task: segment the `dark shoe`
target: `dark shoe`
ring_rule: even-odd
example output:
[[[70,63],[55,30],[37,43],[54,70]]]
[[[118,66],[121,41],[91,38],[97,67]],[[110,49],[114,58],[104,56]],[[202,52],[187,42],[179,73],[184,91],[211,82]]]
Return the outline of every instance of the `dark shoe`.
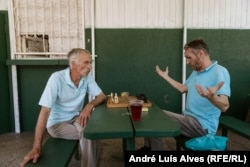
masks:
[[[144,146],[140,148],[136,151],[151,151],[151,148],[146,146]]]

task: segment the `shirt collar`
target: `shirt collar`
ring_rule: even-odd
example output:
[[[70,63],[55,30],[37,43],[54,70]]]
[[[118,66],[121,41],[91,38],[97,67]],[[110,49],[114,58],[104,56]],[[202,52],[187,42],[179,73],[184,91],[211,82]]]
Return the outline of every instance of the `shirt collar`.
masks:
[[[68,85],[75,86],[71,79],[70,74],[70,68],[68,68],[70,67],[66,68],[65,73],[65,80]],[[82,77],[79,83],[79,86],[82,84],[86,77]]]
[[[211,65],[204,69],[205,70],[199,71],[201,72],[195,71],[198,73],[200,73],[208,71],[216,65],[219,63],[215,60],[213,60]]]
[[[213,60],[211,65],[209,66],[205,69],[204,70],[204,71],[208,71],[209,70],[213,67],[219,63],[215,60]]]

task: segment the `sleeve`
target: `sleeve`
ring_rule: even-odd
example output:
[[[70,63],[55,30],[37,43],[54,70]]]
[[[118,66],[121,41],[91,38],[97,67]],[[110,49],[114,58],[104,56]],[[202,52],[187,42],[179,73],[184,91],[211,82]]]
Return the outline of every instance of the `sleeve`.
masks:
[[[88,77],[88,92],[91,96],[95,96],[99,95],[102,91],[100,87],[98,85],[94,79],[90,74]]]
[[[231,83],[230,79],[230,75],[227,69],[225,68],[221,68],[223,69],[219,71],[221,71],[218,75],[219,79],[219,83],[220,82],[224,81],[224,85],[217,91],[218,96],[220,94],[223,94],[229,97],[231,96],[230,81]]]
[[[48,80],[45,88],[40,99],[39,104],[39,105],[44,106],[49,108],[53,107],[52,106],[55,102],[57,97],[58,91],[58,83],[57,85],[58,80],[56,78],[56,74],[52,74]]]

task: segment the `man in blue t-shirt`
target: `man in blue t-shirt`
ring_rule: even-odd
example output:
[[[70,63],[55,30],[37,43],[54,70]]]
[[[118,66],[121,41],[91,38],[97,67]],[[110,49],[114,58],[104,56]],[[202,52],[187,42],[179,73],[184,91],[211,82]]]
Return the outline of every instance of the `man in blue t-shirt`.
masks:
[[[33,147],[31,151],[26,155],[20,166],[24,166],[27,162],[31,160],[36,163],[41,153],[43,135],[46,128],[49,133],[52,137],[75,140],[79,140],[81,151],[81,166],[94,167],[96,166],[97,159],[96,154],[97,148],[96,141],[88,140],[83,137],[83,129],[91,115],[93,108],[104,101],[106,97],[91,75],[89,75],[92,67],[92,60],[89,51],[80,48],[76,48],[71,50],[68,54],[69,67],[63,70],[55,72],[51,75],[44,90],[39,103],[41,108],[36,127]],[[85,97],[87,93],[95,98],[84,106]]]
[[[179,114],[164,110],[162,111],[169,116],[180,125],[181,131],[181,135],[188,137],[195,137],[202,136],[208,134],[216,134],[218,127],[219,119],[221,112],[225,112],[229,107],[229,98],[231,93],[230,88],[230,77],[229,73],[226,68],[218,64],[217,61],[213,61],[210,59],[209,50],[207,45],[204,40],[200,39],[196,39],[186,44],[184,47],[186,62],[194,70],[188,78],[184,84],[176,81],[169,76],[169,71],[167,66],[164,72],[161,70],[157,64],[156,68],[156,72],[173,87],[182,93],[186,93],[186,104],[185,109],[182,114]],[[144,145],[140,150],[163,150],[163,143],[161,138],[145,138]]]

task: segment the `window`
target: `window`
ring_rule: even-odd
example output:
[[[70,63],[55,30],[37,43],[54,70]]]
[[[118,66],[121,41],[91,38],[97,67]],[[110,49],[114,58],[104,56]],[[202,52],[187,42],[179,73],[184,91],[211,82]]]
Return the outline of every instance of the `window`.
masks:
[[[83,0],[45,0],[41,1],[33,0],[13,0],[13,14],[14,20],[16,49],[15,54],[15,59],[61,59],[66,58],[66,54],[69,50],[73,48],[78,47],[84,48],[84,37]]]

